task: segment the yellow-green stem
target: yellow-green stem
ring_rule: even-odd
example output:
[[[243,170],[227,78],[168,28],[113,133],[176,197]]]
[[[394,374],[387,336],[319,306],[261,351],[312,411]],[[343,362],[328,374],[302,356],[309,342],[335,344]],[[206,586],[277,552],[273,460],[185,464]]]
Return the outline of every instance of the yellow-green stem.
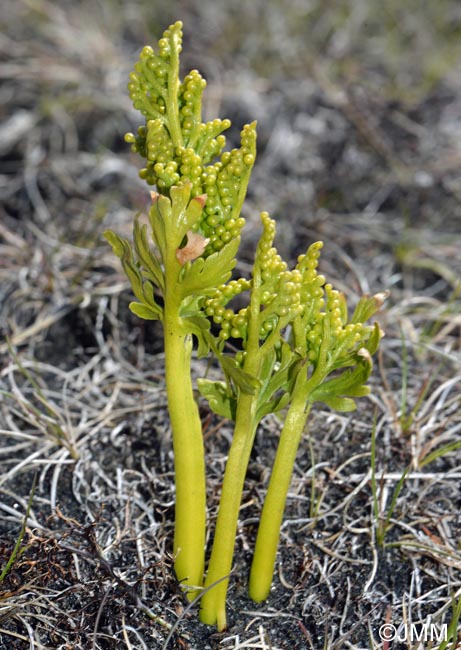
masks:
[[[173,296],[167,292],[164,314],[165,360],[166,386],[173,441],[176,492],[174,546],[175,562],[175,570],[178,580],[187,587],[200,587],[203,581],[206,515],[206,497],[205,470],[202,427],[197,405],[194,399],[191,377],[191,365],[192,342],[191,335],[186,333],[183,322],[179,315],[179,306]],[[192,589],[187,591],[187,597],[191,600],[197,595],[197,591]]]
[[[201,600],[200,620],[210,625],[217,624],[219,631],[226,628],[226,598],[234,551],[240,505],[245,477],[258,423],[257,415],[258,395],[240,392],[235,420],[234,434],[226,465],[216,527],[210,560],[205,582],[206,590]],[[254,377],[259,377],[262,358],[259,344],[261,275],[259,266],[255,265],[253,273],[253,286],[250,299],[250,314],[248,324],[248,336],[244,371]]]
[[[293,467],[310,408],[306,403],[305,392],[299,389],[298,395],[294,394],[292,403],[288,411],[281,435],[259,525],[249,581],[249,595],[256,602],[264,601],[268,597],[272,581],[280,532],[286,500],[292,477]]]
[[[200,618],[202,622],[211,625],[217,624],[219,630],[226,628],[226,596],[233,558],[239,511],[246,472],[254,439],[257,424],[254,416],[255,398],[251,395],[241,395],[238,406],[233,440],[226,466],[212,551],[208,570],[205,582],[205,588],[211,588],[202,596]]]

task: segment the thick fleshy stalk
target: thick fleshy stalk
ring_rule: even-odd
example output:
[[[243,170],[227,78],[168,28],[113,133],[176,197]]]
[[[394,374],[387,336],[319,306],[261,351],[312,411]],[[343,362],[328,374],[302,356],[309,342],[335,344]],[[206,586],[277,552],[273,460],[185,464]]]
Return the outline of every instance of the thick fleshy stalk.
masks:
[[[200,618],[202,622],[212,625],[216,624],[219,630],[225,629],[227,624],[226,615],[226,598],[234,551],[238,522],[239,512],[246,473],[259,419],[257,415],[258,395],[241,392],[239,397],[235,420],[234,434],[226,466],[210,561],[205,581],[205,592],[201,600]],[[261,271],[258,264],[254,264],[253,283],[249,307],[248,332],[244,370],[250,376],[259,377],[262,357],[261,349],[259,345],[260,314]]]
[[[200,618],[202,622],[211,625],[217,624],[219,631],[226,628],[226,597],[233,558],[241,499],[245,477],[252,448],[256,429],[254,414],[254,397],[249,395],[243,395],[239,403],[232,445],[226,466],[212,551],[205,582],[205,589],[210,589],[204,593],[201,602]]]
[[[281,527],[288,493],[291,483],[294,465],[297,453],[311,405],[307,404],[303,391],[299,391],[298,395],[295,395],[288,411],[281,435],[260,520],[249,580],[249,595],[256,602],[263,602],[268,596],[272,582]]]
[[[176,490],[174,548],[176,576],[187,589],[186,594],[190,601],[198,594],[194,587],[201,587],[203,581],[206,521],[206,492],[204,451],[201,421],[193,393],[191,374],[192,337],[186,331],[179,313],[179,305],[173,285],[170,290],[167,283],[164,311],[164,332],[166,387],[172,433],[175,471],[175,484]]]

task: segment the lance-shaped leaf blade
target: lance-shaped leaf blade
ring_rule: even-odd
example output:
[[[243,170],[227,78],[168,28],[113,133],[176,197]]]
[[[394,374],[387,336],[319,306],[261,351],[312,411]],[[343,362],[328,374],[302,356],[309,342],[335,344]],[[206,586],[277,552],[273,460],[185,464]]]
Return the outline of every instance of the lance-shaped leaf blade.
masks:
[[[366,348],[361,348],[356,355],[356,366],[352,369],[348,369],[333,377],[324,381],[309,394],[309,402],[319,401],[323,402],[335,409],[349,411],[356,407],[353,399],[347,399],[345,398],[360,397],[370,394],[370,388],[364,384],[369,378],[372,368],[372,361],[371,356]]]
[[[236,400],[234,396],[230,394],[227,386],[225,382],[208,380],[208,379],[197,379],[197,383],[200,394],[208,401],[209,405],[213,412],[222,417],[227,419],[234,420],[235,418],[236,406]]]
[[[160,308],[157,308],[136,302],[130,302],[129,307],[130,311],[139,317],[145,320],[161,320],[162,312]]]
[[[151,249],[148,242],[147,233],[147,228],[146,224],[140,224],[137,218],[134,223],[133,237],[135,250],[139,261],[141,262],[144,276],[154,282],[156,286],[164,290],[164,275],[158,259],[155,254]]]
[[[267,353],[262,365],[262,377],[264,377],[258,401],[258,418],[271,413],[275,413],[287,406],[291,398],[291,392],[296,374],[293,370],[295,365],[299,363],[299,356],[292,350],[290,345],[286,342],[282,341],[277,351],[273,350],[273,355]]]
[[[261,381],[243,370],[238,366],[234,359],[227,355],[222,354],[219,358],[220,363],[223,370],[226,375],[243,393],[247,394],[254,395],[261,386]]]
[[[210,331],[210,323],[208,319],[202,316],[195,315],[183,319],[183,323],[189,333],[196,337],[198,345],[197,350],[197,354],[199,358],[205,357],[213,346],[213,337]]]
[[[111,245],[115,254],[120,258],[124,271],[130,282],[133,292],[139,303],[130,303],[130,309],[139,316],[148,320],[161,319],[163,313],[161,307],[155,302],[153,286],[151,282],[144,278],[140,270],[134,260],[133,252],[129,243],[126,239],[109,230],[104,233],[105,238]],[[140,308],[145,306],[145,310]]]

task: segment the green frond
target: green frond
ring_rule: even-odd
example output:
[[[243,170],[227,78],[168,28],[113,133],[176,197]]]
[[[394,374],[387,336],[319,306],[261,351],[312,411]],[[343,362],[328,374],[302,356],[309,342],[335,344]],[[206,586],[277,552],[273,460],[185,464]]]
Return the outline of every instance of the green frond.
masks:
[[[154,288],[151,280],[146,278],[137,262],[135,261],[129,241],[109,230],[104,233],[105,238],[111,245],[114,252],[120,259],[125,273],[129,280],[134,294],[139,303],[132,302],[129,306],[131,311],[142,318],[150,320],[162,319],[163,315],[162,308],[156,303],[154,295]],[[154,275],[149,276],[154,280]]]

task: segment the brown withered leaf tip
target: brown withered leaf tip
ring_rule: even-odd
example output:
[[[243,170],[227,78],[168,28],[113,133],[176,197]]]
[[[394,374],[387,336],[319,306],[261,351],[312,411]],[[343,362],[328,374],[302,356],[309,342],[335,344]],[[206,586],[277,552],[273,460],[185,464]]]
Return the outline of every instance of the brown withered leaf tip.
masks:
[[[204,205],[205,206],[207,198],[207,194],[205,192],[204,194],[195,196],[193,200],[197,201],[203,209]]]
[[[372,359],[370,354],[368,350],[366,348],[362,347],[356,353],[367,361],[371,363]]]
[[[197,233],[190,230],[187,233],[187,244],[182,248],[177,249],[176,256],[182,267],[187,261],[195,260],[202,254],[210,240]]]
[[[374,294],[374,296],[373,297],[378,308],[381,307],[385,300],[389,297],[390,293],[391,292],[387,290],[385,291]]]

